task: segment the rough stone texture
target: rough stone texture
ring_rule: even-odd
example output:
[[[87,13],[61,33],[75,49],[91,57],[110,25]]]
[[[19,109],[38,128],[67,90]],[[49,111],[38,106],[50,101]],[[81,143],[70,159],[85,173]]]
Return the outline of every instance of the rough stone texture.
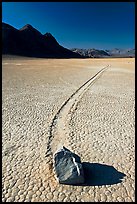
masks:
[[[66,184],[80,184],[84,183],[84,173],[81,161],[79,156],[73,153],[69,150],[63,146],[63,147],[56,152],[55,151],[54,158],[54,162],[53,160],[54,167],[54,171],[55,169],[57,179],[59,183]]]

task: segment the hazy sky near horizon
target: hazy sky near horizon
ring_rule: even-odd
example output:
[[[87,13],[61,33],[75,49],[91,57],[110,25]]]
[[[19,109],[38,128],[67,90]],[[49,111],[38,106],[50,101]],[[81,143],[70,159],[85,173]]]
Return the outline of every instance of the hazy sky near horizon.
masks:
[[[67,48],[94,48],[99,49],[128,48],[135,48],[135,2],[2,2],[2,21],[9,24],[18,29],[22,27],[27,24],[31,24],[35,28],[43,34],[50,32],[56,39],[61,45]]]

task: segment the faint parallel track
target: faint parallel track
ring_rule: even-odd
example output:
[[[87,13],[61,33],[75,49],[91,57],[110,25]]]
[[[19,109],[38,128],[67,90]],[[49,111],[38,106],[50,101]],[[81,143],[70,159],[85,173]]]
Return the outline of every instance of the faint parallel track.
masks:
[[[66,137],[67,131],[67,126],[65,125],[67,116],[71,111],[75,109],[76,106],[80,99],[83,95],[89,88],[101,75],[110,65],[107,65],[99,71],[92,77],[89,79],[81,86],[65,101],[56,114],[52,120],[51,124],[49,128],[49,133],[48,142],[47,146],[46,157],[48,157],[48,162],[51,162],[52,157],[57,148],[57,144],[65,145],[66,147],[67,143],[67,135]]]

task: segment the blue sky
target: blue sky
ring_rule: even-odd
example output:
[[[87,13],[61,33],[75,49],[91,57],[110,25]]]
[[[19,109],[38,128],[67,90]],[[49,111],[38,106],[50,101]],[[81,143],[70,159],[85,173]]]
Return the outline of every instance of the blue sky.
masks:
[[[67,48],[92,48],[101,49],[124,48],[135,48],[135,2],[70,2],[2,2],[2,21],[9,24],[18,29],[22,27],[26,24],[30,24],[38,30],[43,34],[50,32],[56,39],[61,45]]]

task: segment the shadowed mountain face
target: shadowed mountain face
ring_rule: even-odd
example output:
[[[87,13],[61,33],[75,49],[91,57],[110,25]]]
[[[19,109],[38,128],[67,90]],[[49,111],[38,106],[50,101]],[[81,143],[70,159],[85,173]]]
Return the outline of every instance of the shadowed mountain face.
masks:
[[[63,47],[62,47],[50,33],[47,33],[43,35],[37,30],[30,25],[28,24],[19,30],[5,23],[2,23],[2,54],[8,54],[26,56],[33,57],[54,58],[98,58],[119,57],[135,57],[135,49],[118,49],[108,50],[86,49],[79,49],[75,48],[70,50]]]
[[[59,45],[59,44],[56,40],[50,33],[45,33],[47,34],[43,35],[37,30],[30,25],[28,24],[19,30],[18,30],[11,26],[5,23],[2,23],[2,54],[8,54],[25,56],[34,57],[54,58],[83,58],[77,53],[75,53]]]

